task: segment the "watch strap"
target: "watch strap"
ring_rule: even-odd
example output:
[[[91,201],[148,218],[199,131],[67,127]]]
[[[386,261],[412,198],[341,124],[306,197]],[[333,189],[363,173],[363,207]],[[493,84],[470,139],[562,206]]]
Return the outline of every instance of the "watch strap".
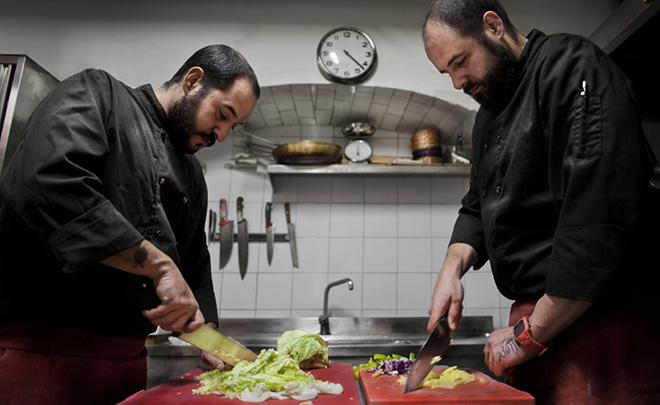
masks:
[[[533,352],[535,352],[538,357],[548,350],[548,347],[540,343],[534,339],[531,330],[531,325],[529,321],[529,316],[523,316],[519,321],[514,328],[514,338],[517,344],[527,350]]]

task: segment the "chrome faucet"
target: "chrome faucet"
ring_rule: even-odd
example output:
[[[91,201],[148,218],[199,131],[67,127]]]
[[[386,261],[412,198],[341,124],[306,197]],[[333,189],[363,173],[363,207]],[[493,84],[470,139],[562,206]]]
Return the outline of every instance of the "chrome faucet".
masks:
[[[319,322],[321,326],[320,335],[330,335],[329,324],[328,303],[328,299],[329,291],[331,288],[347,282],[349,290],[353,290],[354,286],[353,281],[349,278],[346,278],[329,283],[326,287],[324,293],[324,297],[323,314],[319,318]]]

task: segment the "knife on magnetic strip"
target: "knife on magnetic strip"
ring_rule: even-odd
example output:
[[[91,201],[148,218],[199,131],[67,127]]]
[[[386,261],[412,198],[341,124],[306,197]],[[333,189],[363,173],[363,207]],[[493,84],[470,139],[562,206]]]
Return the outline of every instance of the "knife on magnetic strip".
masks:
[[[223,335],[219,332],[207,325],[204,325],[190,333],[183,333],[175,334],[179,339],[183,340],[216,357],[226,363],[233,366],[243,360],[250,362],[256,360],[257,354],[230,338]]]
[[[443,355],[447,349],[451,341],[450,334],[450,330],[446,314],[438,322],[421,348],[408,373],[408,377],[404,389],[404,394],[417,389],[422,382],[433,368],[436,362],[435,357]]]
[[[224,198],[220,200],[219,209],[220,207],[220,261],[219,268],[223,270],[230,258],[232,250],[234,237],[233,232],[233,221],[229,221],[227,218],[227,201]]]
[[[293,223],[291,223],[290,210],[290,206],[288,202],[285,202],[285,213],[288,231],[288,235],[291,253],[292,259],[292,263],[294,268],[298,268],[298,260],[297,247],[295,233],[295,228]]]
[[[248,248],[249,238],[247,221],[243,215],[243,197],[239,196],[237,200],[237,235],[239,267],[241,279],[244,279],[247,270],[248,260]]]
[[[272,206],[271,202],[267,202],[265,208],[266,231],[267,253],[267,257],[268,263],[270,266],[272,261],[274,250],[274,238],[275,227],[271,220]]]

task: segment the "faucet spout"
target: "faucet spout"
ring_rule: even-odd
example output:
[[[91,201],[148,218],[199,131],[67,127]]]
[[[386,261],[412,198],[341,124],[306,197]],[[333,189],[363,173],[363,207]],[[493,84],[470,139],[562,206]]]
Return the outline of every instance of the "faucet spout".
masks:
[[[328,302],[328,298],[330,289],[338,285],[342,284],[347,283],[349,290],[353,290],[354,286],[353,281],[349,278],[346,278],[329,283],[326,287],[324,293],[324,297],[323,314],[319,318],[319,322],[321,326],[320,335],[330,335],[329,325]]]

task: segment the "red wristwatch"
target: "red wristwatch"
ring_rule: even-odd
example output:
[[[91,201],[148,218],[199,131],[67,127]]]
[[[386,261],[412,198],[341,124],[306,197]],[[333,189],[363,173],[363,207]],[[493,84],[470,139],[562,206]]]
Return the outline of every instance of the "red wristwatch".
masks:
[[[529,316],[524,316],[518,321],[514,327],[514,339],[517,344],[521,347],[530,352],[535,352],[539,356],[543,354],[548,348],[535,340],[533,337],[531,329],[531,325],[529,321]]]

